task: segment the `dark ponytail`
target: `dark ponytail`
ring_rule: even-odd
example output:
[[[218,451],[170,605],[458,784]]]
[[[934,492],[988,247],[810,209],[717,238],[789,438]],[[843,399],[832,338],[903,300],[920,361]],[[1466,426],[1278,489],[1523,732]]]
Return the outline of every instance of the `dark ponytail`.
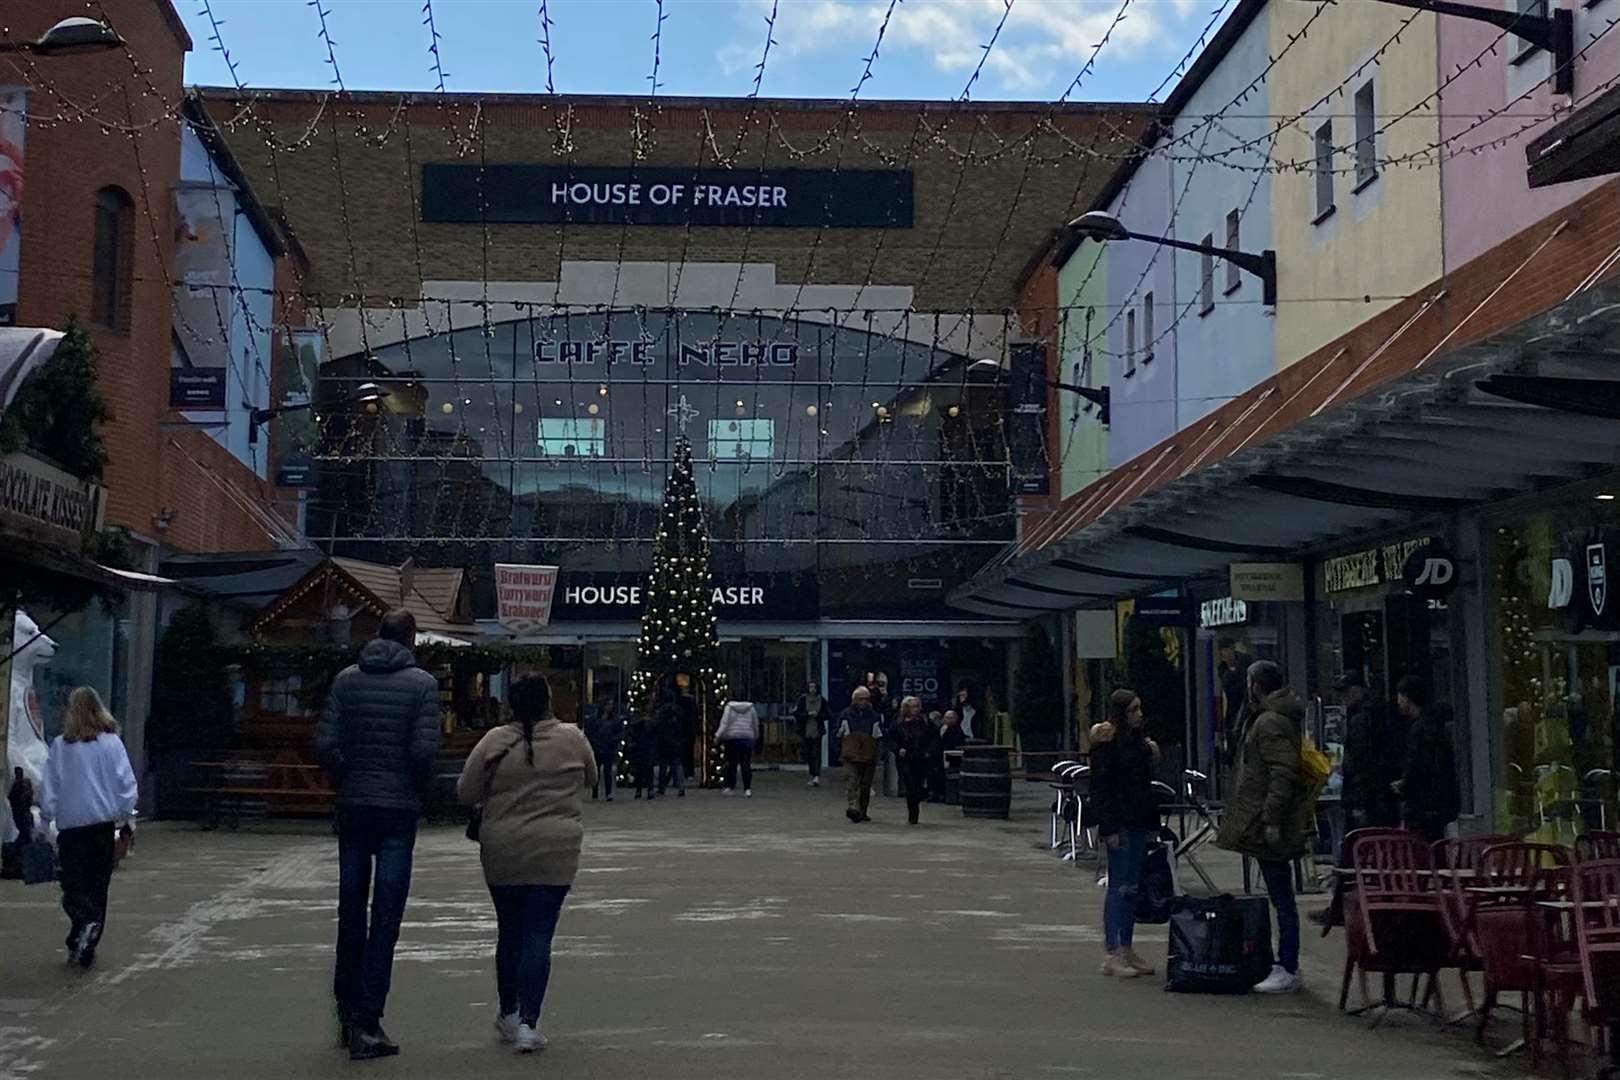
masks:
[[[551,688],[543,675],[535,674],[524,677],[513,684],[508,695],[509,704],[513,714],[521,726],[527,764],[532,766],[534,762],[533,747],[533,735],[536,724],[551,715]]]

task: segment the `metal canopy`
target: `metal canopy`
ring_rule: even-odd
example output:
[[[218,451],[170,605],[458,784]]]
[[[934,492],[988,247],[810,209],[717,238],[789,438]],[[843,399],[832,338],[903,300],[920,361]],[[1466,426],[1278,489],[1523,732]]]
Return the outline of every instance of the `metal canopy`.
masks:
[[[1174,454],[1155,450],[1120,470],[1120,484],[1095,496],[1101,503],[1085,523],[1033,550],[1012,550],[951,595],[954,606],[1003,617],[1029,617],[1042,611],[1108,606],[1116,599],[1156,592],[1189,580],[1224,574],[1232,561],[1282,561],[1363,535],[1406,527],[1423,518],[1620,469],[1620,287],[1604,284],[1491,339],[1417,365],[1414,370],[1346,404],[1324,407],[1286,431],[1174,476]],[[1156,486],[1132,499],[1134,485],[1148,486],[1161,465],[1173,471]],[[1079,522],[1087,511],[1063,511]]]

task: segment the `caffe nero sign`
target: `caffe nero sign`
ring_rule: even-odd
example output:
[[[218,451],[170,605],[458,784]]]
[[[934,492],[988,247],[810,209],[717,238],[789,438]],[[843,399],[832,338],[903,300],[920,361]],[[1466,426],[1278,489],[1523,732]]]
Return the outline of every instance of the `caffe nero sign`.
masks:
[[[424,222],[817,227],[862,228],[910,228],[913,224],[913,174],[908,170],[838,170],[768,169],[755,171],[689,168],[552,166],[507,164],[485,166],[441,163],[423,165],[421,211]]]

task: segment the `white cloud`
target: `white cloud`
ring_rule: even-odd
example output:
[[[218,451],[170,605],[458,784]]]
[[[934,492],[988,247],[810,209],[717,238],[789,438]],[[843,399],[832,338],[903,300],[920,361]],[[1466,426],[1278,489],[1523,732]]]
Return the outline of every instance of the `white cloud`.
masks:
[[[1121,0],[1015,0],[1007,22],[972,91],[972,97],[1043,92],[1056,96],[1077,76],[1119,11]],[[883,57],[901,51],[923,58],[940,73],[961,77],[953,93],[960,93],[1003,13],[1003,0],[905,0],[895,9],[875,72],[883,72]],[[877,34],[889,0],[780,0],[770,65],[811,60],[845,61],[849,73],[846,90],[854,85]],[[1098,57],[1099,70],[1115,57],[1131,58],[1163,42],[1166,33],[1182,27],[1189,15],[1207,9],[1208,0],[1136,0]],[[770,11],[771,0],[744,0],[739,31],[717,50],[717,60],[727,75],[752,74],[764,43],[764,15]],[[767,68],[765,93],[769,93],[770,72]]]

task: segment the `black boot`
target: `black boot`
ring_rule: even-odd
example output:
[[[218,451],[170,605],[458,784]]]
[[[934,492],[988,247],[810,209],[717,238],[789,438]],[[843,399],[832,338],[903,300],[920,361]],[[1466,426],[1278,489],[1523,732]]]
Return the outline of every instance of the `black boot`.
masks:
[[[349,1049],[350,1060],[354,1061],[396,1056],[400,1053],[400,1046],[391,1040],[379,1026],[374,1026],[368,1031],[355,1024],[351,1030]]]

